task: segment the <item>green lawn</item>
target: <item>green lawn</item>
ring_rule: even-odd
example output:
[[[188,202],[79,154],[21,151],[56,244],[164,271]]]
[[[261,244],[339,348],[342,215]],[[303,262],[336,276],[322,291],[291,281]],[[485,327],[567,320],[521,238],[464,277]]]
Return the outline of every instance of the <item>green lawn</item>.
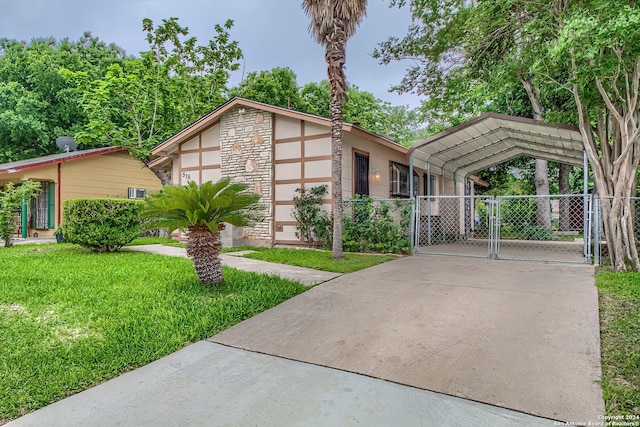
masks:
[[[282,279],[225,268],[226,285],[216,288],[208,288],[198,283],[190,260],[136,252],[97,254],[67,244],[27,245],[0,249],[0,411],[0,424],[171,353],[190,343],[203,339],[304,291],[305,286]],[[604,273],[596,275],[600,304],[603,389],[608,415],[640,414],[640,273]],[[234,248],[256,250],[246,257],[337,272],[355,271],[395,258],[387,255],[346,254],[346,261],[333,261],[330,252],[302,249]],[[166,239],[144,239],[141,244],[172,243]]]
[[[246,247],[244,248],[233,248],[233,250],[251,250],[256,252],[244,255],[244,257],[254,259],[277,263],[310,268],[326,271],[341,273],[347,273],[356,271],[398,258],[396,256],[388,255],[347,253],[344,260],[334,260],[331,256],[331,252],[309,249],[267,248]]]
[[[134,240],[125,246],[153,245],[151,244],[161,244],[166,246],[185,247],[186,245],[185,243],[171,238],[153,237],[139,237]]]
[[[255,252],[244,255],[243,257],[276,263],[311,268],[319,270],[341,273],[347,273],[356,271],[376,265],[396,258],[396,256],[390,255],[345,253],[345,260],[334,260],[331,256],[331,252],[311,249],[300,249],[253,247],[236,247],[234,248],[223,248],[221,252],[226,253],[249,250]],[[185,247],[185,243],[170,239],[162,238],[145,237],[136,239],[127,246],[142,245],[159,244],[182,247]]]
[[[601,332],[602,370],[602,386],[608,415],[640,415],[640,273],[599,273],[596,277],[596,282],[599,292]]]
[[[198,282],[190,260],[136,252],[96,254],[68,244],[49,245],[28,245],[0,249],[0,375],[0,424],[171,353],[193,342],[201,340],[304,291],[306,287],[287,280],[225,268],[226,285],[218,288],[205,287]]]

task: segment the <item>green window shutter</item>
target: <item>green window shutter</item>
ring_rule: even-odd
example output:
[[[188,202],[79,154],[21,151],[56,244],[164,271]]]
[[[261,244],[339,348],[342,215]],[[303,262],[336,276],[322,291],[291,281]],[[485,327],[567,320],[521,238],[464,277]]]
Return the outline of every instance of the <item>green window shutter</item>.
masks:
[[[55,188],[56,184],[51,181],[48,185],[48,229],[55,229],[55,208],[56,204],[55,195]]]
[[[28,236],[28,221],[29,207],[28,200],[25,196],[22,201],[21,218],[21,237],[23,238],[27,238]]]

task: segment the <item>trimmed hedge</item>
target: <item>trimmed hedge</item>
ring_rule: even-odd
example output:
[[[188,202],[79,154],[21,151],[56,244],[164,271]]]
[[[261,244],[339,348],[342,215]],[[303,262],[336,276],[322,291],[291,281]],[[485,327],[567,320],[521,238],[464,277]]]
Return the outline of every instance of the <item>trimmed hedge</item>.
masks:
[[[95,251],[104,252],[111,252],[116,251],[139,236],[141,228],[141,219],[140,214],[142,207],[142,202],[137,200],[104,198],[102,199],[72,199],[64,202],[64,218],[63,229],[64,237],[67,242],[77,244]]]

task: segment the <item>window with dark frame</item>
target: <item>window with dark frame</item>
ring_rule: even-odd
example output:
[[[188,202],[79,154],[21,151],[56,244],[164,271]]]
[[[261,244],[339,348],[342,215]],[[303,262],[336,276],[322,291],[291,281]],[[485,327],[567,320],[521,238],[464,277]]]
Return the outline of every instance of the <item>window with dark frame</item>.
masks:
[[[49,182],[40,182],[41,188],[37,196],[30,200],[30,210],[32,223],[32,227],[39,230],[47,230],[49,227],[49,215],[53,212],[51,212],[49,199],[50,195],[49,186]]]
[[[424,195],[436,196],[437,194],[437,179],[435,175],[431,175],[425,174],[423,176],[423,187]]]
[[[409,189],[410,185],[409,178],[409,167],[399,163],[391,162],[390,167],[391,171],[390,192],[391,196],[402,197],[409,197],[410,195]],[[418,183],[419,175],[413,170],[414,184],[414,195],[418,194],[419,181]]]
[[[353,175],[354,185],[354,194],[365,195],[369,195],[369,156],[365,154],[354,152],[354,168]]]

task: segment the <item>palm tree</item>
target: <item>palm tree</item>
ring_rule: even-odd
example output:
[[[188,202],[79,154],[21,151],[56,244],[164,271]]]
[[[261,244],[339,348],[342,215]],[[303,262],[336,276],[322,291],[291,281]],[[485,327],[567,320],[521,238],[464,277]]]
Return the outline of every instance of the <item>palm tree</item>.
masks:
[[[347,85],[344,70],[344,66],[346,59],[346,41],[354,34],[357,27],[365,15],[367,0],[303,0],[302,7],[311,20],[309,30],[318,43],[325,48],[325,57],[328,67],[328,78],[331,88],[330,110],[331,114],[332,164],[333,234],[333,258],[340,259],[344,258],[342,243],[342,214],[343,210],[342,189],[342,108],[347,96]]]
[[[211,285],[221,284],[224,280],[222,266],[219,256],[222,245],[220,233],[225,227],[225,223],[237,226],[245,226],[257,219],[256,214],[259,195],[246,192],[248,185],[240,183],[231,183],[229,178],[222,178],[217,183],[207,182],[199,186],[192,180],[186,186],[176,185],[165,186],[160,192],[147,197],[143,211],[143,216],[150,219],[149,227],[167,228],[169,234],[178,229],[188,232],[187,255],[193,260],[196,273],[201,283]]]

